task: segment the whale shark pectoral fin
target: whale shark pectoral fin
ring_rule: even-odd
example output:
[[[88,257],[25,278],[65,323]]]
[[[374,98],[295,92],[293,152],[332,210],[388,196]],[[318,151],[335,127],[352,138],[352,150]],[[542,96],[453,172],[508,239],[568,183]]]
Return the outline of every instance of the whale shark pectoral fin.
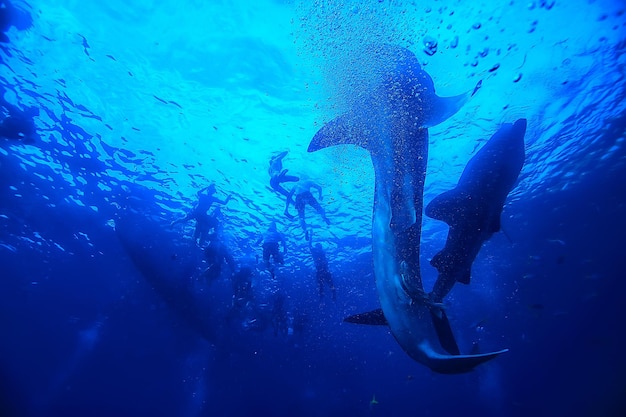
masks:
[[[427,216],[437,220],[443,221],[451,227],[472,225],[478,228],[481,226],[486,230],[493,233],[492,229],[496,227],[499,232],[501,211],[494,216],[486,218],[481,201],[480,196],[467,192],[458,186],[453,189],[445,192],[434,198],[425,208],[424,212]]]
[[[449,225],[451,225],[454,221],[455,217],[459,215],[459,208],[466,204],[464,196],[455,189],[457,188],[450,190],[443,193],[434,198],[425,208],[425,213],[427,216],[437,220],[443,221]]]
[[[444,97],[435,96],[429,109],[425,111],[423,127],[428,128],[435,126],[443,122],[458,112],[463,105],[479,90],[482,85],[482,79],[476,85],[472,92],[467,92],[456,96]]]
[[[346,317],[343,321],[348,323],[368,325],[389,325],[385,317],[382,309],[377,309],[369,312],[363,313],[358,314]]]
[[[346,144],[351,144],[358,145],[368,150],[369,138],[371,134],[368,128],[368,123],[350,113],[348,113],[337,117],[326,124],[315,134],[310,143],[307,152],[313,152],[331,146]]]
[[[427,355],[427,366],[434,371],[443,374],[457,374],[469,372],[479,365],[493,359],[501,354],[509,351],[509,349],[503,349],[498,351],[480,354],[460,355],[445,355],[435,352],[428,342],[424,342],[420,345],[420,349]]]
[[[441,346],[443,349],[452,355],[460,355],[460,350],[457,344],[445,311],[441,308],[431,308],[430,311],[433,324]]]

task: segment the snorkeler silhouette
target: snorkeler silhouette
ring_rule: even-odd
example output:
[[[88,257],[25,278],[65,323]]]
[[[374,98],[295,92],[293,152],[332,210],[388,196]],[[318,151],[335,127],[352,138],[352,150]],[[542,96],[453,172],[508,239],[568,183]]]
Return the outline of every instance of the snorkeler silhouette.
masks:
[[[179,223],[185,222],[192,219],[196,219],[196,224],[193,238],[198,246],[203,247],[210,238],[212,230],[216,230],[219,226],[219,220],[216,215],[210,216],[207,212],[214,202],[225,206],[232,197],[230,194],[224,201],[214,197],[217,188],[212,184],[197,192],[198,201],[193,209],[185,216],[172,222],[169,226],[173,226]],[[218,210],[216,214],[220,212]]]
[[[321,216],[327,225],[331,223],[327,218],[324,210],[311,192],[311,188],[315,188],[318,192],[319,200],[322,201],[322,187],[315,183],[309,180],[304,180],[297,183],[292,189],[287,198],[284,214],[291,219],[295,218],[289,212],[289,206],[293,199],[295,193],[295,199],[294,206],[296,207],[299,217],[300,225],[305,233],[306,240],[309,240],[309,233],[305,219],[305,207],[307,204],[314,208]]]
[[[259,245],[262,241],[263,253],[263,259],[272,279],[275,279],[275,267],[277,264],[284,265],[284,260],[283,255],[285,255],[287,251],[285,236],[277,230],[276,222],[272,221],[268,229],[257,242]],[[283,249],[282,255],[279,249],[279,243],[282,243]],[[270,263],[270,258],[273,258],[273,263]]]
[[[269,162],[269,167],[268,172],[270,176],[270,184],[273,189],[283,195],[288,197],[289,193],[283,186],[279,185],[284,182],[295,182],[299,181],[299,177],[291,175],[287,175],[288,170],[283,168],[282,163],[282,159],[287,155],[288,151],[284,151],[279,153],[272,156]]]
[[[278,292],[275,296],[271,314],[271,323],[275,337],[280,334],[284,336],[288,335],[288,331],[289,327],[288,322],[288,317],[285,305],[286,297],[282,292]]]
[[[312,239],[309,239],[309,247],[316,270],[316,277],[318,281],[320,299],[322,299],[324,295],[324,289],[325,285],[328,285],[331,291],[331,296],[333,300],[336,300],[336,289],[334,285],[332,275],[328,268],[328,261],[325,252],[320,243],[312,244]]]
[[[233,298],[232,305],[235,310],[240,311],[251,302],[253,297],[252,286],[253,269],[248,266],[242,266],[240,270],[233,274],[232,280],[233,290]]]
[[[205,259],[208,265],[203,274],[208,280],[210,282],[219,278],[221,274],[223,265],[225,264],[229,267],[231,276],[236,272],[236,264],[235,260],[224,244],[220,239],[212,239],[204,249]]]

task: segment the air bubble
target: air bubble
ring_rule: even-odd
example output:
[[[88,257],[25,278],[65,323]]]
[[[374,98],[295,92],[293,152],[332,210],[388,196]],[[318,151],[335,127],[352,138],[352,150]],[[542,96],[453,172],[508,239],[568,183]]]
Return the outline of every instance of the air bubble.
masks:
[[[424,51],[427,55],[431,56],[435,54],[437,51],[437,47],[438,45],[437,40],[429,36],[426,36],[423,41],[424,47]]]

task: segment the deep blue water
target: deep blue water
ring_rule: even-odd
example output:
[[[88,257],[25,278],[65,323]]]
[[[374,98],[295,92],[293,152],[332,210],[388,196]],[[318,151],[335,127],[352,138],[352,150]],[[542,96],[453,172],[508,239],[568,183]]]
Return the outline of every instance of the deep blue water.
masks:
[[[0,139],[0,412],[17,416],[400,416],[482,415],[487,416],[622,416],[626,410],[626,362],[623,358],[626,203],[626,6],[620,1],[448,2],[353,1],[263,1],[255,2],[132,1],[128,2],[14,1],[20,12],[1,47],[0,85],[4,91],[2,116],[36,107],[34,140]],[[465,165],[501,123],[527,117],[526,164],[503,210],[502,227],[482,248],[474,264],[470,286],[457,285],[445,302],[460,349],[466,353],[476,341],[483,351],[507,348],[511,351],[465,375],[439,375],[408,358],[385,327],[356,326],[342,322],[344,317],[378,307],[371,257],[371,222],[374,176],[368,154],[350,146],[308,154],[306,149],[316,130],[358,99],[367,83],[368,63],[360,44],[394,43],[413,50],[443,96],[469,91],[482,78],[484,86],[459,113],[431,130],[425,202],[455,185]],[[253,266],[254,304],[240,315],[232,316],[232,286],[226,272],[212,284],[199,277],[204,255],[192,240],[194,222],[168,226],[192,208],[198,190],[215,182],[218,198],[233,197],[222,209],[223,241],[239,263]],[[337,288],[337,301],[319,297],[311,256],[299,222],[283,216],[284,198],[270,189],[267,168],[271,154],[288,149],[284,164],[289,172],[322,184],[329,226],[309,208],[306,212],[315,240],[324,244]],[[288,254],[273,281],[258,258],[262,251],[256,240],[273,219],[287,236]],[[446,226],[425,216],[422,237],[422,272],[428,288],[437,274],[428,262],[445,243]],[[289,333],[275,335],[271,320],[280,298]],[[437,52],[423,50],[437,39]]]

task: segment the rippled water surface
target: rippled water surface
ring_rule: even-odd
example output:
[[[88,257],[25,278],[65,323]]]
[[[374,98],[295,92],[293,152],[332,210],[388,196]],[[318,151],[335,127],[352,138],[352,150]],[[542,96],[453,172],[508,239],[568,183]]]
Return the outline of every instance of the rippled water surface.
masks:
[[[622,415],[625,363],[617,347],[624,321],[621,304],[626,197],[626,6],[621,0],[525,1],[204,1],[13,1],[24,19],[7,30],[7,42],[0,43],[0,86],[4,90],[3,118],[13,110],[40,109],[34,121],[38,137],[31,141],[0,138],[0,331],[0,387],[6,392],[1,405],[17,415],[212,415],[226,416],[435,415]],[[456,115],[431,129],[424,202],[453,187],[468,161],[503,123],[527,118],[526,160],[518,183],[505,202],[501,232],[486,243],[475,261],[471,286],[457,286],[449,298],[449,314],[463,351],[479,344],[485,350],[508,347],[510,353],[466,376],[439,376],[409,359],[384,328],[361,328],[342,323],[342,317],[378,307],[371,264],[371,232],[374,174],[368,152],[350,145],[307,153],[310,138],[327,122],[363,100],[372,79],[371,47],[389,44],[411,49],[443,97],[468,92],[482,79],[482,87]],[[255,267],[254,289],[258,302],[255,320],[270,311],[277,295],[285,296],[291,334],[275,336],[270,328],[241,328],[226,321],[232,292],[227,276],[210,285],[200,281],[178,293],[166,285],[176,273],[156,261],[149,275],[121,245],[114,226],[125,213],[133,212],[133,239],[145,242],[160,261],[174,255],[202,261],[192,242],[193,222],[169,228],[195,204],[197,191],[215,182],[218,198],[233,197],[222,209],[224,242],[238,262],[254,262],[262,253],[256,241],[272,219],[287,236],[289,250],[275,282],[260,264]],[[329,226],[310,208],[306,215],[316,241],[324,243],[337,288],[337,301],[319,301],[308,244],[297,221],[284,217],[284,198],[269,188],[268,160],[279,151],[289,151],[283,162],[289,172],[322,185]],[[446,225],[425,217],[422,238],[423,276],[428,287],[437,273],[427,262],[445,244]],[[143,235],[134,228],[144,222],[152,230]],[[198,302],[200,310],[185,307]]]

